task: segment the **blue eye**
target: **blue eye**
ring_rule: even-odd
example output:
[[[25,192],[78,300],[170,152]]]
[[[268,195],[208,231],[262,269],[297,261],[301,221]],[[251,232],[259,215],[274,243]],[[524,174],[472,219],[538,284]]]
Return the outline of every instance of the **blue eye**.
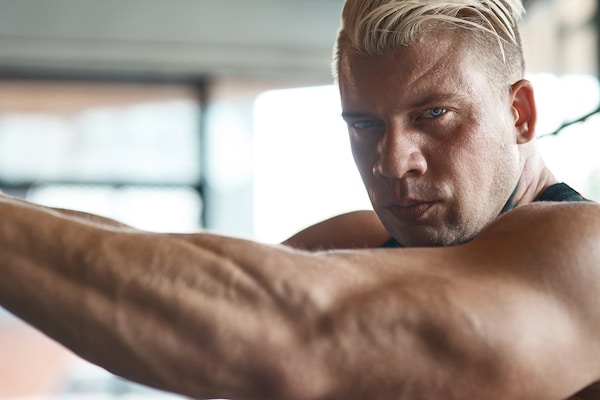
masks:
[[[427,118],[437,118],[442,116],[447,113],[447,109],[440,107],[436,107],[426,111],[425,116]]]

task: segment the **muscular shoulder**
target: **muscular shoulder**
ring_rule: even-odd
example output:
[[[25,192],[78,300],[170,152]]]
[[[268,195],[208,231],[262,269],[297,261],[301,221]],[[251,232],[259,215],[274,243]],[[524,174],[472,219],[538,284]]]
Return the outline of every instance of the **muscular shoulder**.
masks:
[[[589,202],[539,202],[519,207],[499,217],[478,235],[477,240],[490,239],[515,241],[521,238],[527,245],[546,244],[548,249],[552,243],[563,249],[570,247],[577,251],[583,246],[597,244],[600,233],[600,205]]]
[[[510,327],[515,335],[520,335],[520,339],[510,344],[513,349],[520,349],[520,360],[528,360],[538,376],[550,377],[549,369],[561,370],[561,377],[566,379],[570,374],[573,383],[587,375],[589,385],[600,377],[600,364],[590,354],[600,350],[597,333],[600,328],[600,312],[597,306],[597,294],[600,290],[600,204],[580,203],[536,203],[520,207],[500,217],[481,232],[477,238],[465,246],[467,259],[471,260],[481,275],[487,277],[493,276],[498,285],[511,293],[510,298],[517,310],[505,327]],[[555,356],[548,358],[543,369],[538,363],[549,353],[550,342]],[[565,370],[560,366],[561,360],[568,360],[574,367]],[[539,342],[547,340],[548,347],[536,347]],[[559,378],[555,377],[546,382],[558,382]]]
[[[357,264],[355,269],[344,267],[344,277],[351,270],[362,277],[351,282],[376,283],[376,288],[360,286],[353,298],[344,290],[343,307],[335,308],[336,312],[344,311],[343,317],[371,328],[378,340],[368,340],[371,345],[383,343],[385,358],[377,361],[390,366],[386,369],[398,374],[405,357],[417,361],[411,365],[411,377],[435,378],[449,384],[444,390],[457,392],[456,398],[544,398],[565,398],[600,379],[600,364],[596,356],[600,350],[597,333],[600,329],[600,312],[597,299],[600,285],[600,206],[593,204],[547,203],[523,206],[505,214],[490,224],[472,242],[450,248],[422,248],[332,253],[327,256],[338,262],[343,258]],[[363,338],[353,338],[345,328],[343,338],[350,338],[355,348],[365,348]],[[328,283],[334,287],[346,281],[337,276]],[[390,326],[394,327],[395,335],[385,335]],[[365,358],[357,357],[362,367]],[[347,301],[359,297],[360,301]],[[408,338],[403,348],[403,338]]]
[[[283,244],[299,249],[312,250],[346,249],[357,248],[371,248],[380,246],[391,237],[381,223],[376,214],[372,211],[363,210],[342,214],[311,226],[305,229],[286,240]]]
[[[491,223],[467,246],[471,255],[486,257],[493,254],[497,260],[504,260],[501,266],[494,266],[501,270],[508,265],[513,265],[521,273],[528,273],[540,278],[553,277],[557,280],[556,285],[563,286],[567,284],[586,285],[589,278],[594,276],[594,281],[600,281],[600,204],[579,202],[577,203],[535,203],[519,207],[501,216]]]
[[[600,288],[600,207],[596,204],[546,203],[522,206],[501,216],[487,227],[472,242],[450,248],[423,248],[346,252],[329,252],[316,256],[327,265],[328,272],[311,281],[310,287],[326,299],[328,321],[336,334],[331,342],[332,354],[339,354],[348,348],[369,350],[344,360],[332,374],[346,369],[358,377],[374,365],[386,365],[377,371],[389,379],[374,388],[383,391],[386,383],[395,382],[404,389],[406,382],[393,380],[409,372],[415,393],[429,393],[432,380],[443,382],[449,398],[565,398],[600,379],[600,364],[596,356],[600,350],[597,333],[600,329],[600,311],[597,299]],[[310,248],[313,243],[339,245],[340,238],[378,237],[378,243],[389,237],[372,212],[350,213],[324,222],[290,239],[289,243]],[[368,336],[364,337],[365,330],[348,327],[368,326]],[[348,381],[346,374],[340,376],[341,386]],[[411,360],[409,370],[403,370],[407,359]]]

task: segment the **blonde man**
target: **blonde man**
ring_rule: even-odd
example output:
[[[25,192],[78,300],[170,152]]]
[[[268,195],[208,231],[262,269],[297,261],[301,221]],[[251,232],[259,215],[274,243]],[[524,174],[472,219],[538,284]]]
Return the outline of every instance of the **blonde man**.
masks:
[[[599,399],[594,383],[600,376],[600,309],[597,298],[600,291],[600,208],[557,181],[544,165],[534,146],[536,111],[531,84],[524,79],[516,23],[523,9],[519,1],[419,1],[347,0],[336,56],[336,70],[354,155],[375,211],[347,214],[314,226],[290,239],[283,247],[206,234],[180,235],[149,234],[69,212],[44,209],[8,198],[2,198],[0,238],[0,304],[83,356],[129,379],[196,398],[267,399]],[[316,252],[291,249],[328,249]],[[394,249],[376,249],[386,243]]]

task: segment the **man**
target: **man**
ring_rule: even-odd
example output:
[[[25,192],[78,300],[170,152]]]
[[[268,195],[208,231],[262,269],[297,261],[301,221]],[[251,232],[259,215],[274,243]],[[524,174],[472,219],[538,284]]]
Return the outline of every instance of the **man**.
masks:
[[[266,399],[600,399],[594,384],[600,377],[600,306],[600,206],[582,200],[574,191],[557,182],[541,161],[534,144],[536,112],[531,84],[522,78],[523,68],[516,22],[523,9],[518,0],[395,1],[385,0],[347,0],[336,58],[344,117],[348,123],[354,156],[376,211],[345,214],[300,233],[279,247],[208,234],[166,235],[141,232],[87,215],[47,209],[4,197],[0,206],[0,304],[84,357],[128,379],[197,398]],[[291,248],[337,250],[311,252]]]

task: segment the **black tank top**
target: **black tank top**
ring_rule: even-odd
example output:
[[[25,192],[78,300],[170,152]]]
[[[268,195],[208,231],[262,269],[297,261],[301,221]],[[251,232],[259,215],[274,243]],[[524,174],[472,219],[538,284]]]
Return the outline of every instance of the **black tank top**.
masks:
[[[577,192],[565,183],[558,183],[549,187],[538,196],[534,201],[556,201],[560,202],[581,201],[590,201]]]
[[[575,201],[590,201],[584,197],[565,183],[558,183],[550,186],[539,195],[533,202],[542,201],[570,202]],[[379,247],[386,248],[402,247],[394,238],[391,238]]]

